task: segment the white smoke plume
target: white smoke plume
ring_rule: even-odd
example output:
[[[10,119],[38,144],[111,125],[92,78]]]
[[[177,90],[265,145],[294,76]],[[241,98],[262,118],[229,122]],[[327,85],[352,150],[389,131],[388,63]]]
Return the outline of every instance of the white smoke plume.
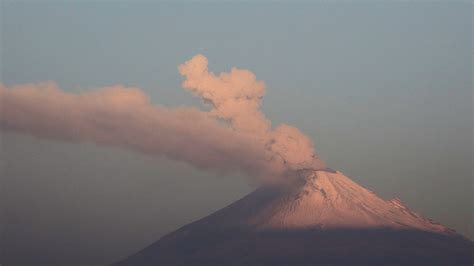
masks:
[[[77,142],[90,142],[107,145],[112,145],[151,155],[162,156],[189,163],[197,167],[218,172],[240,172],[265,180],[287,177],[297,170],[309,168],[316,169],[325,168],[324,164],[315,154],[312,141],[296,128],[283,124],[273,129],[271,123],[260,110],[260,104],[265,92],[265,83],[258,81],[253,73],[247,70],[233,68],[230,73],[223,73],[216,75],[207,70],[208,59],[202,55],[197,55],[179,67],[180,73],[186,78],[182,86],[212,105],[211,111],[204,111],[194,108],[168,108],[152,104],[146,94],[138,88],[127,88],[119,85],[101,88],[94,91],[78,94],[69,93],[62,90],[53,82],[25,84],[8,87],[0,84],[0,128],[46,138]]]

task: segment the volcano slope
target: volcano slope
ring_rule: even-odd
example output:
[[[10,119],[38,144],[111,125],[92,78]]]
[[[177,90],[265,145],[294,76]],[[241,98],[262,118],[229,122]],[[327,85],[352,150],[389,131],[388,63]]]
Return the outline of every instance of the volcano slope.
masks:
[[[202,219],[187,225],[163,237],[151,245],[117,264],[118,265],[472,265],[472,253],[473,243],[450,229],[431,220],[427,219],[412,211],[398,199],[387,201],[357,184],[340,172],[327,169],[318,171],[308,170],[303,172],[304,178],[299,184],[291,186],[271,186],[261,187],[238,201]]]

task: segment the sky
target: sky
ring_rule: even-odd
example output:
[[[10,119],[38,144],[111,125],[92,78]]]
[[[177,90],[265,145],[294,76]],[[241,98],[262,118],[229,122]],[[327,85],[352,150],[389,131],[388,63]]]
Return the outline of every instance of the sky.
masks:
[[[154,103],[170,107],[191,106],[206,109],[199,98],[185,91],[181,85],[183,78],[176,67],[200,53],[207,57],[212,72],[228,72],[233,67],[248,69],[268,85],[261,109],[274,124],[287,123],[298,128],[314,141],[317,152],[330,168],[339,170],[386,199],[397,197],[417,212],[473,238],[472,129],[472,2],[376,2],[250,3],[168,2],[24,1],[4,1],[0,2],[1,55],[0,81],[7,86],[33,82],[54,81],[66,92],[77,93],[117,84],[141,88]],[[152,157],[117,147],[49,140],[8,131],[0,131],[0,204],[1,254],[6,261],[110,263],[130,254],[157,240],[162,235],[225,206],[253,190],[256,185],[253,180],[238,174],[217,174],[164,158]]]

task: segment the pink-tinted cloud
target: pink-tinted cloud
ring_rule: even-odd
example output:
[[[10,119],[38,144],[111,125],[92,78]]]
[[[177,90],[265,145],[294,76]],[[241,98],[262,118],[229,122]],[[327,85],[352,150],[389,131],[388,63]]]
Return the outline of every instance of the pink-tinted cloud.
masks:
[[[78,94],[68,93],[60,89],[54,82],[25,84],[9,87],[0,84],[0,125],[2,129],[31,134],[40,137],[77,142],[91,142],[99,144],[117,146],[151,155],[162,156],[189,163],[197,167],[219,172],[236,171],[268,180],[277,177],[283,177],[294,170],[305,168],[321,168],[325,165],[316,157],[311,140],[295,128],[287,125],[281,125],[273,129],[270,122],[259,109],[261,100],[265,93],[264,82],[256,80],[255,75],[249,71],[233,68],[230,73],[213,74],[207,70],[207,58],[198,55],[179,67],[180,73],[187,78],[183,83],[183,87],[201,97],[204,101],[212,104],[212,109],[206,112],[193,108],[168,108],[152,104],[146,94],[138,88],[128,88],[119,85],[101,88],[94,91]]]

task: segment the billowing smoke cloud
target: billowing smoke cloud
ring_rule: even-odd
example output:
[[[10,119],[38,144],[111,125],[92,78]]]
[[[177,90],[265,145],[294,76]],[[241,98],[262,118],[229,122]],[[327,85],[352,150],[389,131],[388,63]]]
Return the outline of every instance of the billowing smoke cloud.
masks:
[[[260,110],[260,104],[265,92],[265,83],[257,80],[254,74],[247,70],[233,68],[230,73],[223,73],[216,75],[207,70],[208,59],[202,55],[197,55],[179,67],[180,73],[186,78],[182,86],[212,105],[211,111],[204,111],[194,108],[168,108],[151,104],[150,100],[144,92],[137,88],[127,88],[119,85],[101,88],[94,91],[80,94],[68,93],[62,90],[53,82],[17,85],[8,88],[0,83],[0,128],[47,138],[79,142],[85,141],[100,144],[118,146],[150,155],[162,156],[189,163],[197,167],[219,172],[236,171],[268,180],[288,176],[296,170],[307,168],[319,169],[326,166],[315,154],[311,140],[296,128],[283,124],[275,128]]]

